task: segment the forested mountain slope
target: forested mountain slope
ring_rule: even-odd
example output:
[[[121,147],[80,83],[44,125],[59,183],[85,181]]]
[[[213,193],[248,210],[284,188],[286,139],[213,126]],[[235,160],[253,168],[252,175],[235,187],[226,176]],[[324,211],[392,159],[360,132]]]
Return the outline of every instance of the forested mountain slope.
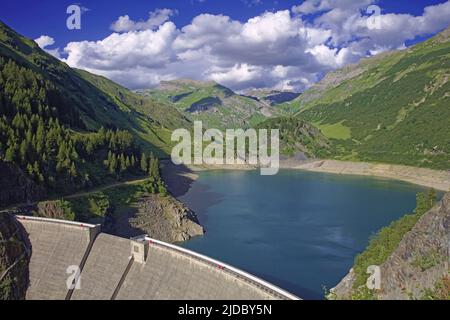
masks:
[[[257,125],[255,129],[265,129],[269,130],[278,129],[280,138],[280,153],[289,156],[294,156],[298,154],[302,157],[311,158],[328,158],[334,153],[333,148],[329,140],[314,126],[296,117],[281,117],[269,119]]]
[[[148,160],[151,152],[160,156],[166,155],[169,150],[170,130],[189,124],[188,120],[172,107],[159,105],[103,78],[73,69],[43,51],[31,40],[21,36],[0,21],[0,157],[1,167],[9,169],[2,174],[9,174],[1,181],[27,181],[27,190],[37,190],[30,194],[20,189],[17,194],[2,194],[0,207],[19,201],[28,201],[44,196],[42,190],[53,193],[68,193],[76,190],[88,188],[114,180],[146,174],[142,168],[149,168]],[[1,191],[7,186],[0,186]]]

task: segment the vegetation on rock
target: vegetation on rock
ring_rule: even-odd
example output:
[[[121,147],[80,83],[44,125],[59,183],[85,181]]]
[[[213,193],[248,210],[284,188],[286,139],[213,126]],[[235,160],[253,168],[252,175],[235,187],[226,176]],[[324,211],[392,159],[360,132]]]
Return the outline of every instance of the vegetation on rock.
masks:
[[[412,229],[420,218],[436,204],[436,193],[432,188],[426,193],[421,193],[417,194],[417,204],[414,213],[408,214],[393,222],[388,226],[383,228],[371,239],[367,248],[355,258],[353,269],[355,276],[355,280],[353,283],[352,298],[356,300],[363,299],[373,299],[376,295],[374,291],[367,289],[366,282],[368,277],[367,268],[372,265],[382,265],[398,246],[404,235]]]
[[[0,213],[0,300],[20,300],[25,299],[25,295],[28,284],[28,265],[30,257],[29,252],[30,250],[29,245],[20,225],[11,214],[5,213]]]

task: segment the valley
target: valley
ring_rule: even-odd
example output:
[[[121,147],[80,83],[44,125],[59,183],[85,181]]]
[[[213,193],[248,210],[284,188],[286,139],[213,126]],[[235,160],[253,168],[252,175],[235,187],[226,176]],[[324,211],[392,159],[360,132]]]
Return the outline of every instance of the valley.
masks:
[[[369,262],[379,264],[394,275],[407,270],[421,279],[429,275],[433,286],[424,280],[406,282],[415,299],[427,293],[432,297],[442,295],[438,288],[449,285],[441,259],[448,228],[442,229],[431,221],[447,221],[449,199],[424,188],[431,188],[444,192],[450,191],[450,28],[423,42],[402,50],[382,53],[329,73],[320,81],[302,93],[261,89],[236,92],[216,82],[185,79],[162,81],[158,87],[130,90],[104,77],[71,67],[39,48],[37,44],[0,21],[0,187],[1,233],[17,245],[16,252],[0,251],[0,271],[13,261],[28,264],[22,257],[27,249],[14,233],[16,226],[7,218],[14,214],[99,224],[104,232],[127,238],[145,233],[167,242],[184,242],[185,246],[228,260],[291,289],[310,298],[321,299],[319,275],[302,278],[306,287],[286,279],[279,279],[270,266],[263,263],[265,247],[278,254],[283,251],[260,237],[267,234],[296,244],[292,247],[303,255],[294,257],[286,253],[292,264],[283,266],[288,276],[295,277],[295,262],[313,256],[312,262],[301,266],[302,276],[310,274],[316,267],[325,269],[327,289],[337,284],[337,277],[350,268],[354,259],[354,267],[330,298],[372,299],[408,295],[391,286],[388,294],[369,293],[361,286],[368,277],[364,269]],[[213,165],[196,167],[175,166],[168,160],[175,144],[170,137],[175,129],[193,130],[195,121],[202,121],[206,129],[279,129],[282,175],[263,181],[246,165],[227,168]],[[312,234],[300,244],[279,226],[287,228],[296,226],[308,234],[308,226],[322,234],[329,232],[329,239],[318,239]],[[23,282],[11,287],[15,279],[0,280],[0,298],[23,298]],[[251,262],[239,260],[224,243],[230,243],[236,247],[262,251]],[[330,256],[339,262],[339,270],[327,270],[325,259]],[[417,247],[417,257],[404,257],[404,248]],[[420,235],[427,245],[420,247],[411,237],[411,233]],[[312,211],[331,220],[317,220],[308,214]],[[376,223],[367,223],[361,212],[367,212]],[[12,275],[19,277],[25,270],[19,269]],[[265,268],[257,269],[254,263],[259,261]],[[433,261],[435,251],[439,253],[439,261]],[[311,198],[295,193],[300,189]],[[252,251],[242,250],[243,258]],[[236,208],[231,218],[229,208]],[[398,261],[403,268],[394,267]],[[360,195],[354,204],[355,193]]]

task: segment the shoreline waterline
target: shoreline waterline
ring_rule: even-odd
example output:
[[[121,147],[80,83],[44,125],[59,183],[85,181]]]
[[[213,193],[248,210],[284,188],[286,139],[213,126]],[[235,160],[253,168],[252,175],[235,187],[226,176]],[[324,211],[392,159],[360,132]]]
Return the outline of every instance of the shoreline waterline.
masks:
[[[438,170],[408,166],[391,164],[361,162],[343,161],[327,159],[321,160],[317,159],[305,160],[300,160],[290,158],[280,160],[280,169],[288,169],[341,175],[375,177],[406,182],[416,185],[446,192],[450,191],[450,171]],[[258,166],[250,165],[203,165],[199,166],[191,165],[186,166],[182,165],[175,165],[169,161],[166,161],[163,166],[163,175],[172,194],[176,197],[180,197],[184,195],[188,192],[192,184],[199,178],[198,173],[205,171],[224,170],[229,171],[245,171],[258,170]]]
[[[424,187],[431,188],[445,192],[450,191],[450,171],[436,170],[432,169],[390,164],[331,160],[318,160],[300,161],[284,160],[280,162],[280,168],[287,169],[292,169],[343,175],[351,175],[373,177],[383,178],[401,181]]]

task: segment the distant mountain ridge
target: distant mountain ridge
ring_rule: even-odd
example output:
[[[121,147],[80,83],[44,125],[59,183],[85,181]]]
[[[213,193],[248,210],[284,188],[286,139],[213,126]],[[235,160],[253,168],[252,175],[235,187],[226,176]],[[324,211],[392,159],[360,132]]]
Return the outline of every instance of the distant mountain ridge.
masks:
[[[183,113],[191,120],[200,120],[205,123],[205,127],[216,128],[251,127],[269,118],[283,113],[270,105],[270,104],[248,96],[238,94],[228,88],[213,81],[202,81],[186,79],[179,79],[181,80],[164,81],[156,88],[152,89],[138,90],[138,93],[160,103],[171,105]]]
[[[300,93],[287,91],[283,91],[268,89],[254,89],[246,92],[245,95],[256,99],[259,101],[266,103],[272,106],[277,106],[277,105],[290,102],[300,96]]]

